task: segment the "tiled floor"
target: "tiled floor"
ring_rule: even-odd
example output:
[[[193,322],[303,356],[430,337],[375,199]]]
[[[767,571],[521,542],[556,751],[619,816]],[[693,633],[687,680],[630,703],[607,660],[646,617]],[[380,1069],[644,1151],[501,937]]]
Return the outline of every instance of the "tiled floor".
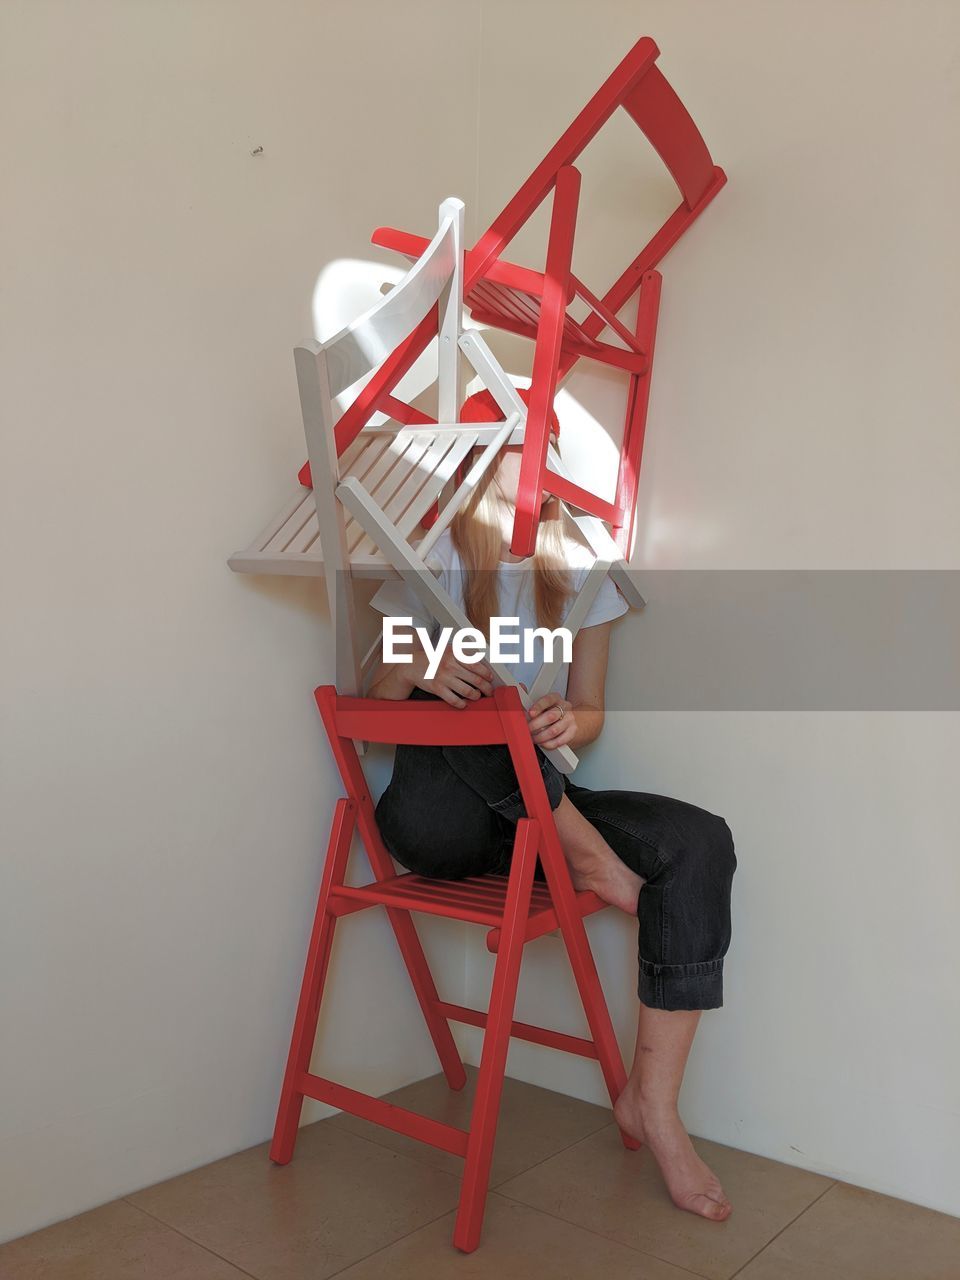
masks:
[[[669,1201],[649,1151],[625,1152],[607,1110],[508,1079],[482,1243],[470,1257],[453,1250],[451,1236],[461,1161],[343,1114],[302,1129],[294,1161],[283,1169],[272,1165],[263,1144],[0,1247],[2,1280],[323,1280],[444,1280],[448,1277],[563,1280],[732,1280],[960,1280],[960,1220],[707,1141],[695,1140],[735,1205],[730,1219],[718,1225],[679,1211]],[[406,1106],[465,1127],[472,1091],[452,1095],[436,1076],[388,1096]]]

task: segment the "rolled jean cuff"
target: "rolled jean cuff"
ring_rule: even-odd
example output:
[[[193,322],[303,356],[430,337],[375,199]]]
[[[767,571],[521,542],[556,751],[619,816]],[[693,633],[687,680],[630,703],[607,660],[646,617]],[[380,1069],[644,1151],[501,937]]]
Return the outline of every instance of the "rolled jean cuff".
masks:
[[[723,958],[685,964],[669,965],[658,964],[645,960],[641,957],[639,961],[638,997],[647,1007],[668,1010],[703,1010],[722,1007],[723,1002]]]
[[[555,810],[563,797],[566,787],[565,778],[540,749],[536,748],[537,758],[551,810]],[[515,790],[501,800],[490,802],[490,807],[514,825],[522,818],[527,816],[519,785]]]

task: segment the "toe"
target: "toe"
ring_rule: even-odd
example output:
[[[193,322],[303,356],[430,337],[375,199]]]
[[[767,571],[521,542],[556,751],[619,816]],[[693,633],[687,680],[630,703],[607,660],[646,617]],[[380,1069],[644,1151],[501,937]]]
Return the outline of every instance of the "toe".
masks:
[[[721,1221],[727,1218],[732,1210],[732,1205],[724,1197],[718,1200],[711,1197],[705,1197],[705,1202],[709,1207],[705,1216],[717,1221]]]
[[[715,1197],[705,1193],[700,1193],[691,1196],[686,1207],[691,1211],[711,1220],[722,1221],[726,1219],[732,1211],[732,1204],[723,1196]]]

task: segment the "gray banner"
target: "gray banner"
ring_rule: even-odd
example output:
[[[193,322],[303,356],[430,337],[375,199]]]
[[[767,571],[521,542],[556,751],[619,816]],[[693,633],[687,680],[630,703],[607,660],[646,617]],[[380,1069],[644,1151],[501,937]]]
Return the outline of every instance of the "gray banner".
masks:
[[[701,710],[960,710],[960,572],[956,571],[658,571],[636,575],[648,607],[618,624],[611,644],[618,676],[616,684],[621,709]],[[635,675],[624,679],[624,648]]]
[[[613,623],[610,676],[606,687],[609,710],[918,710],[960,710],[960,570],[755,570],[733,571],[636,571],[636,580],[648,606]],[[459,584],[447,578],[450,593],[460,596]]]

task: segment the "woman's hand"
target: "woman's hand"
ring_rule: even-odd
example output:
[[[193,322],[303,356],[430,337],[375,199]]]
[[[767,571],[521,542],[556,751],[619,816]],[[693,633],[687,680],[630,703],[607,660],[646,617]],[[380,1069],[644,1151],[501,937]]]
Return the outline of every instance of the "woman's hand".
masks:
[[[484,661],[464,665],[456,660],[451,649],[447,648],[444,652],[435,675],[431,679],[426,678],[427,660],[425,654],[415,657],[411,668],[413,685],[438,696],[454,707],[461,708],[483,696],[488,696],[493,693],[492,670]]]
[[[553,750],[570,743],[577,734],[577,722],[573,704],[556,693],[549,693],[538,699],[528,710],[528,724],[534,743],[544,750]]]

